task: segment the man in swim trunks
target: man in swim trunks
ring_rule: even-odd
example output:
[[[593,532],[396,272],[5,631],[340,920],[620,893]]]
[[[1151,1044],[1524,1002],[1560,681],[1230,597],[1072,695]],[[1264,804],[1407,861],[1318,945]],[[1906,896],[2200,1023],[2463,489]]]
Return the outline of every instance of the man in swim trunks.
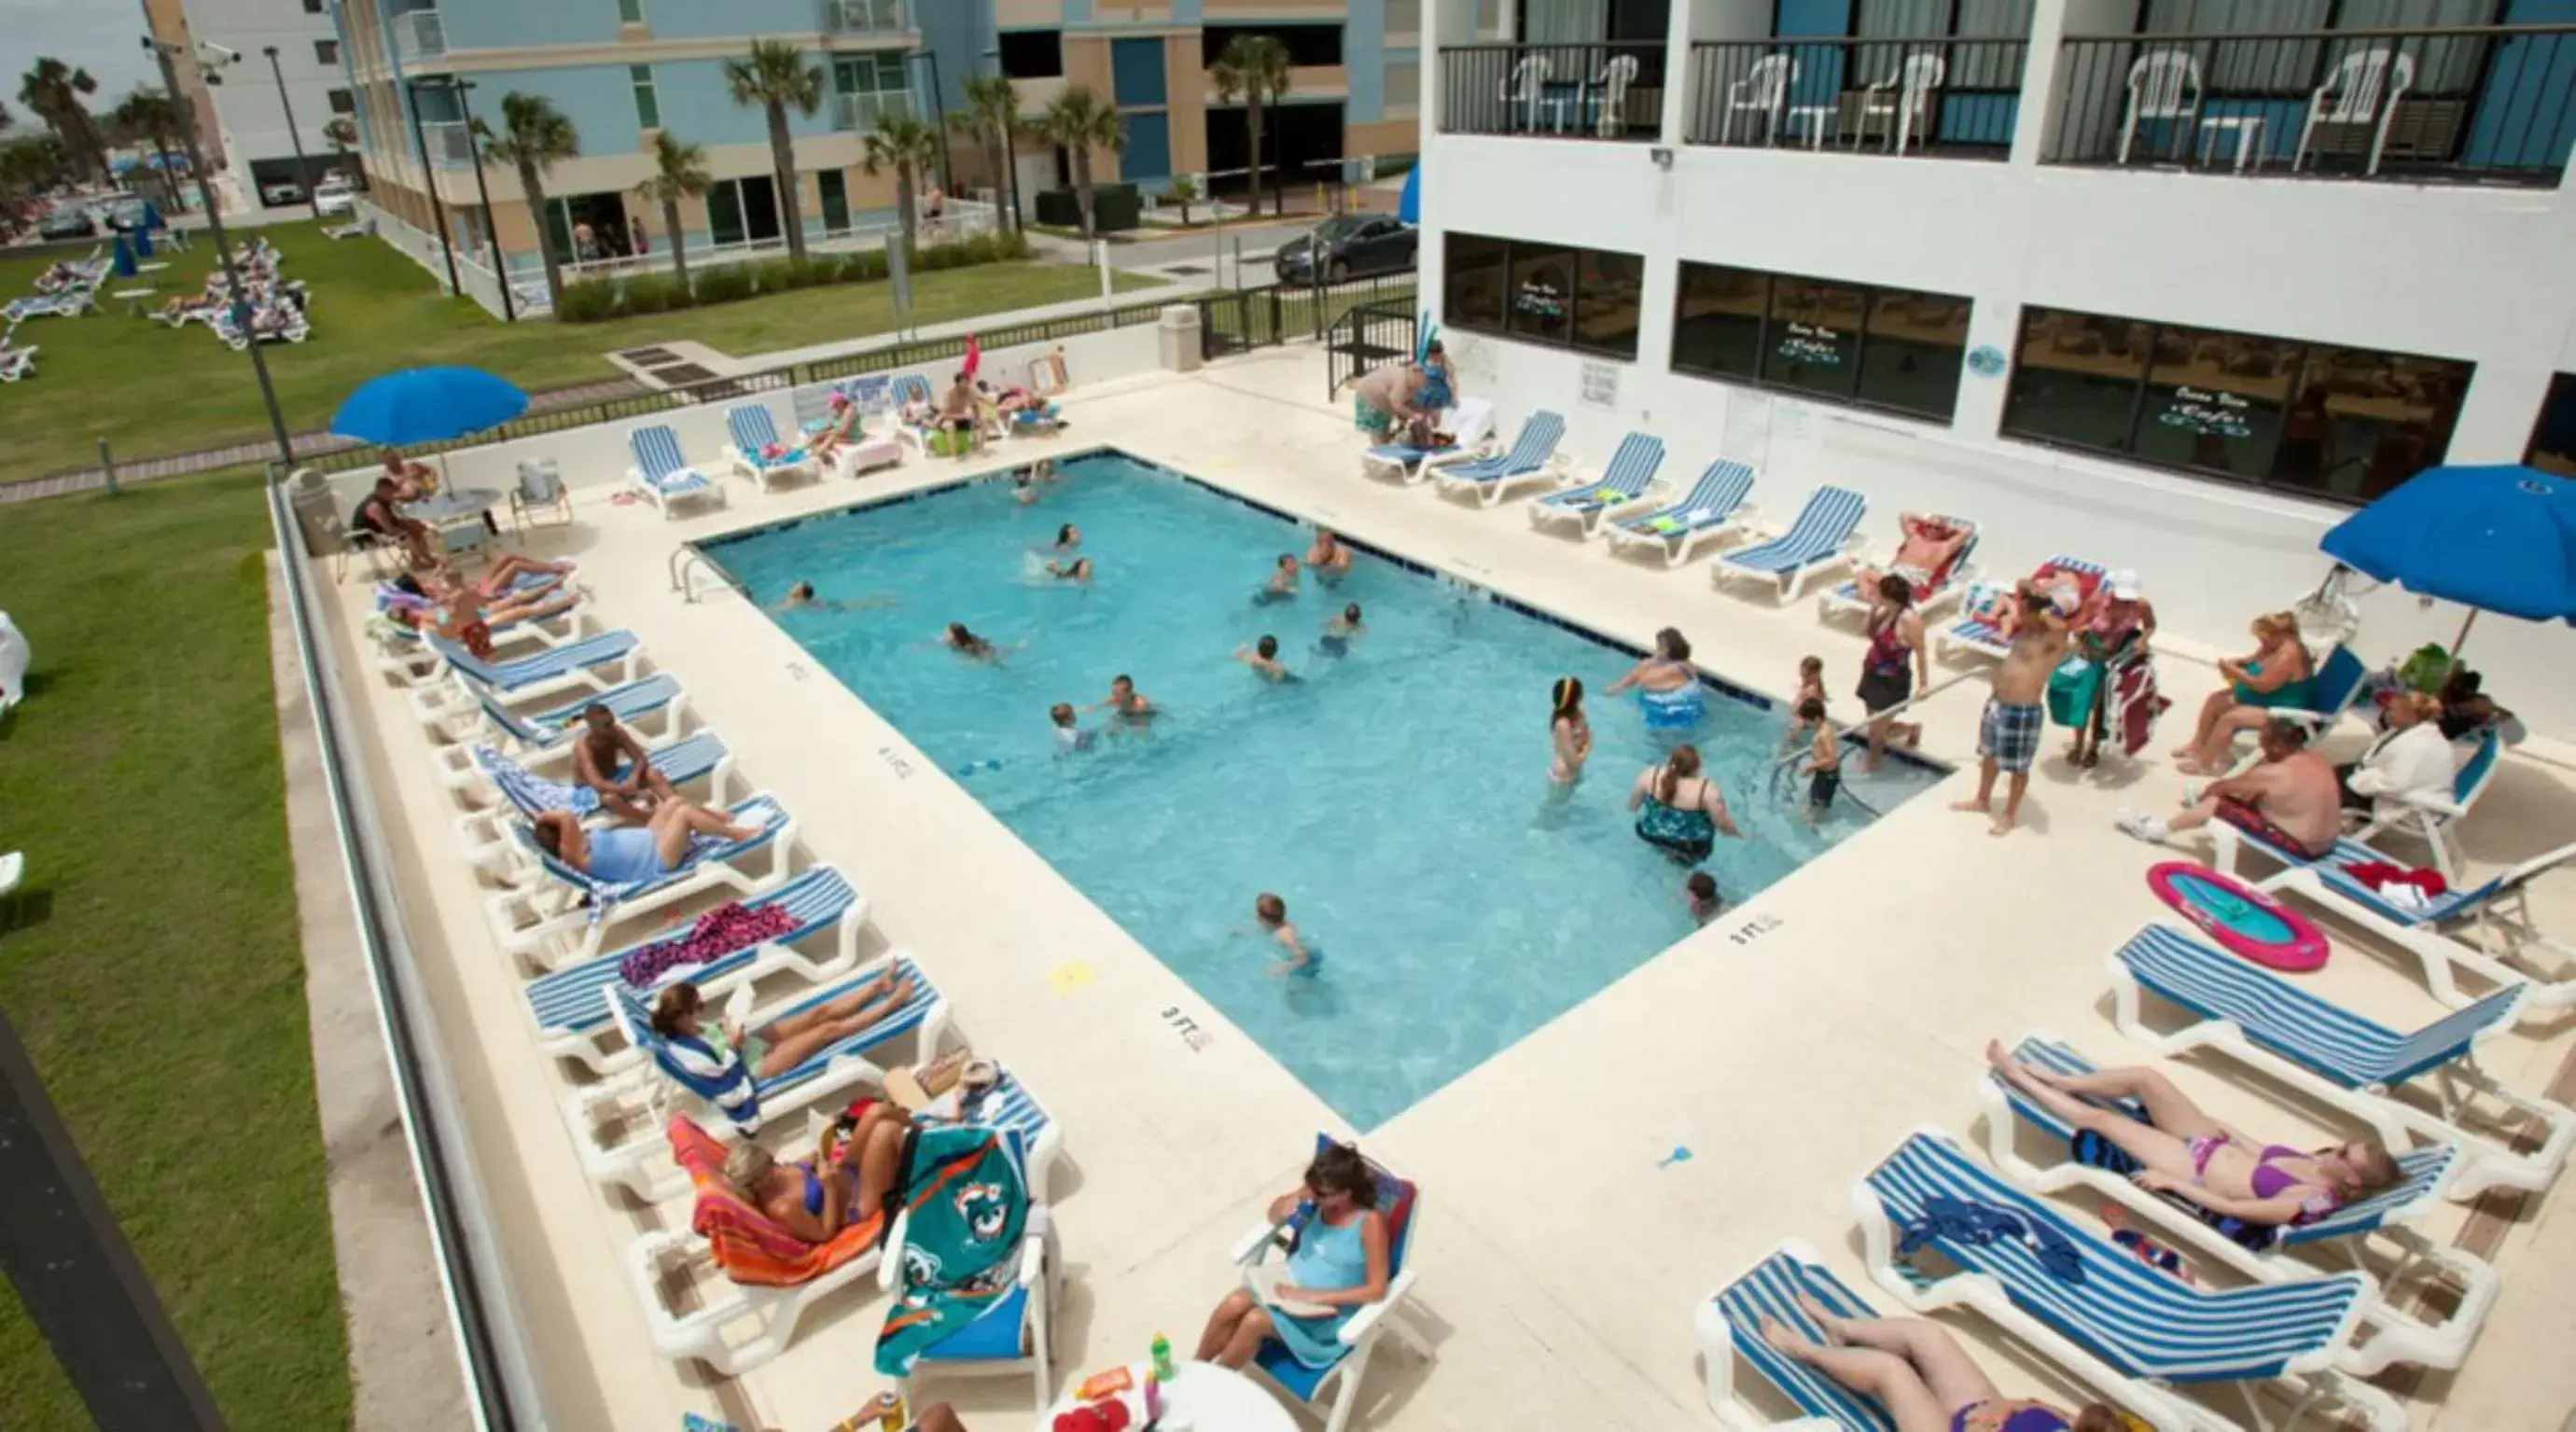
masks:
[[[2341,832],[2341,790],[2332,764],[2306,747],[2307,729],[2293,720],[2277,717],[2268,722],[2259,736],[2263,760],[2245,773],[2212,782],[2185,811],[2168,820],[2124,808],[2116,819],[2121,829],[2141,839],[2159,843],[2218,819],[2273,847],[2314,859],[2330,855]]]
[[[1089,709],[1113,711],[1123,724],[1140,727],[1160,714],[1159,709],[1146,697],[1137,691],[1129,675],[1119,674],[1113,678],[1107,699]]]
[[[969,457],[975,446],[978,433],[977,396],[971,379],[961,370],[943,399],[938,416],[937,428],[952,435],[955,456],[960,462]]]
[[[1423,370],[1408,361],[1387,364],[1353,381],[1355,427],[1376,441],[1384,442],[1396,429],[1424,411],[1419,397],[1427,381]]]
[[[1254,645],[1238,648],[1235,654],[1236,659],[1249,666],[1265,679],[1275,684],[1294,682],[1298,678],[1277,660],[1278,644],[1276,636],[1265,634]]]
[[[2004,810],[1991,821],[1990,834],[2000,837],[2014,830],[2045,727],[2044,698],[2048,679],[2065,654],[2068,643],[2067,612],[2032,582],[2024,581],[2015,594],[2020,615],[2007,657],[1993,679],[1992,691],[1981,718],[1978,750],[1982,759],[1977,794],[1952,809],[1988,813],[1998,772],[2009,776]]]
[[[1862,567],[1857,574],[1857,589],[1863,593],[1872,592],[1883,575],[1894,574],[1904,577],[1918,598],[1928,597],[1935,587],[1934,577],[1943,574],[1972,535],[1972,529],[1941,518],[1908,512],[1899,517],[1903,540],[1886,568]]]
[[[648,820],[655,806],[678,797],[668,780],[653,765],[644,747],[605,704],[593,703],[582,712],[583,730],[573,749],[576,782],[598,794],[601,809],[628,823],[641,824]]]

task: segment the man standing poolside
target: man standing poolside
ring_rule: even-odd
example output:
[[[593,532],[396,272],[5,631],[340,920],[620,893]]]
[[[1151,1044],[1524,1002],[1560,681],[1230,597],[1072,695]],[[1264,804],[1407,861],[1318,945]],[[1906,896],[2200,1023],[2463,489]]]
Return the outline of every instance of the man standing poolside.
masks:
[[[2067,616],[2048,594],[2026,580],[2014,594],[2018,613],[2010,650],[1992,682],[1992,692],[1981,717],[1978,753],[1982,758],[1978,787],[1974,798],[1954,804],[1953,809],[1983,813],[1989,811],[1998,772],[2009,776],[2004,810],[1991,821],[1990,834],[2000,837],[2014,830],[2045,727],[2044,696],[2048,679],[2065,654],[2068,643]]]

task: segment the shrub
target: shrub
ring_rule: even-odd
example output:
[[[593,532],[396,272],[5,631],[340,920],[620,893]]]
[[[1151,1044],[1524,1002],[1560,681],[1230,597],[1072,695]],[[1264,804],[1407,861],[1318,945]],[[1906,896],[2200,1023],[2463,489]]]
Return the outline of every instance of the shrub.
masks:
[[[832,281],[837,268],[829,258],[786,259],[767,266],[763,275],[762,290],[768,292],[808,288]]]
[[[592,279],[571,283],[564,287],[553,311],[558,321],[572,323],[586,323],[602,321],[614,316],[618,307],[618,291],[614,280]]]
[[[625,311],[630,314],[656,313],[688,308],[691,303],[690,294],[680,286],[675,276],[667,273],[646,273],[629,278],[625,283],[623,297]]]
[[[879,281],[888,277],[888,261],[885,252],[878,248],[864,248],[836,256],[838,261],[833,276],[834,282],[858,282]]]
[[[696,301],[702,305],[738,301],[752,296],[755,288],[754,266],[735,264],[710,267],[695,276]]]

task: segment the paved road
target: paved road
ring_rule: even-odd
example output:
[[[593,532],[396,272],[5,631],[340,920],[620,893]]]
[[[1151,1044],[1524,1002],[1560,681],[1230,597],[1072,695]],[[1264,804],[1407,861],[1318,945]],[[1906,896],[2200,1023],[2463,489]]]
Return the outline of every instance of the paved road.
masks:
[[[1267,281],[1269,256],[1283,243],[1307,233],[1318,220],[1310,217],[1269,225],[1229,229],[1213,233],[1196,233],[1110,246],[1111,266],[1124,270],[1152,268],[1170,271],[1175,266],[1200,267],[1213,279],[1217,246],[1222,245],[1230,261],[1239,242],[1248,281]]]

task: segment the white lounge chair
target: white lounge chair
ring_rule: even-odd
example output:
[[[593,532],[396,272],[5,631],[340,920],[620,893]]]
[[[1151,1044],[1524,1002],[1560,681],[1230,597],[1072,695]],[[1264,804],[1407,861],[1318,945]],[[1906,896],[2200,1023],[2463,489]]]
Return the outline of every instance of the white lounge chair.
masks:
[[[2354,1369],[2364,1375],[2401,1363],[2457,1369],[2493,1304],[2498,1288],[2495,1268],[2413,1227],[2439,1207],[2462,1150],[2449,1142],[2391,1149],[2401,1176],[2396,1186],[2337,1208],[2315,1221],[2267,1228],[2221,1218],[2184,1199],[2148,1193],[2129,1180],[2135,1163],[2119,1157],[2108,1168],[2079,1161],[2072,1152],[2077,1130],[1990,1069],[1977,1083],[1986,1123],[1988,1158],[1998,1170],[2039,1194],[2084,1193],[2110,1199],[2147,1218],[2199,1256],[2220,1263],[2255,1282],[2284,1282],[2319,1276],[2324,1270],[2290,1255],[2295,1250],[2337,1256],[2376,1285],[2363,1314],[2375,1334],[2356,1355]],[[2400,1306],[2390,1292],[2424,1270],[2446,1277],[2458,1291],[2457,1303],[2439,1323],[2428,1323]],[[2095,1073],[2097,1067],[2057,1036],[2043,1031],[2024,1036],[2013,1051],[2017,1061],[2064,1077]],[[2046,1138],[2058,1156],[2044,1165],[2021,1156],[2015,1132],[2024,1125]],[[2388,1271],[2376,1274],[2362,1252],[2373,1237],[2393,1246]],[[2099,1101],[2100,1107],[2145,1122],[2145,1109],[2135,1101]]]
[[[1432,1355],[1430,1343],[1412,1323],[1407,1303],[1417,1278],[1408,1258],[1410,1239],[1419,1224],[1420,1200],[1417,1186],[1390,1173],[1372,1162],[1368,1166],[1377,1186],[1377,1208],[1386,1214],[1389,1227],[1389,1287],[1383,1298],[1359,1310],[1339,1327],[1339,1353],[1331,1366],[1318,1370],[1299,1363],[1276,1338],[1263,1340],[1251,1366],[1303,1407],[1313,1408],[1329,1399],[1324,1415],[1324,1432],[1344,1432],[1356,1403],[1362,1378],[1379,1335],[1390,1331],[1420,1358]],[[1261,1291],[1260,1266],[1280,1248],[1285,1225],[1264,1223],[1237,1241],[1232,1260],[1243,1269],[1245,1287]],[[1318,1149],[1333,1143],[1329,1135],[1318,1135]]]
[[[472,747],[472,762],[499,801],[466,812],[454,823],[459,843],[470,864],[488,867],[506,867],[514,845],[506,826],[556,809],[576,812],[593,825],[607,822],[597,793],[566,778],[540,773],[488,744]],[[700,803],[719,806],[731,803],[735,778],[734,760],[720,738],[713,732],[704,730],[646,749],[654,770],[676,788],[706,783]],[[538,763],[568,778],[573,757],[570,745],[540,754]],[[450,789],[461,794],[474,788],[470,784]]]
[[[1984,602],[2010,593],[2011,584],[1978,582],[1965,589],[1970,613],[1933,634],[1935,656],[1947,657],[1960,650],[1999,660],[2009,654],[2011,641],[1994,625],[1976,613]],[[2090,575],[2098,582],[2107,572],[2102,564],[2058,553],[2041,565],[2051,569]]]
[[[1722,457],[1711,462],[1687,494],[1653,512],[1617,519],[1603,529],[1613,553],[1629,548],[1651,549],[1663,557],[1666,567],[1678,568],[1701,547],[1731,533],[1755,515],[1755,509],[1745,500],[1756,477],[1751,466]]]
[[[540,848],[529,825],[513,821],[508,829],[519,848],[517,868],[503,876],[513,884],[487,899],[487,917],[501,946],[533,967],[548,969],[597,954],[609,929],[698,894],[721,890],[739,897],[761,893],[787,878],[796,822],[772,796],[753,795],[724,812],[732,822],[754,826],[754,835],[736,842],[699,837],[680,866],[651,880],[625,885],[599,881]],[[734,862],[755,856],[763,857],[755,869],[738,869]]]
[[[771,412],[765,403],[749,402],[727,409],[726,420],[730,440],[722,452],[731,473],[753,480],[763,492],[771,491],[778,482],[799,477],[811,480],[819,478],[822,468],[802,444],[789,444],[778,435]],[[774,448],[779,456],[767,456]]]
[[[2474,1045],[2509,1031],[2530,991],[2515,983],[2410,1032],[2371,1021],[2173,927],[2150,923],[2110,958],[2114,1024],[2135,1041],[2168,1055],[2206,1048],[2362,1121],[2393,1149],[2417,1142],[2456,1142],[2464,1152],[2450,1195],[2465,1200],[2497,1185],[2537,1192],[2552,1183],[2576,1140],[2576,1110],[2512,1092],[2476,1063]],[[2140,1008],[2147,992],[2195,1018],[2170,1034],[2147,1025]],[[2469,1106],[2481,1094],[2509,1111],[2514,1128]],[[2402,1086],[2426,1100],[2438,1114],[2391,1095]],[[2525,1131],[2539,1135],[2539,1145],[2526,1154],[2512,1143]],[[2496,1127],[2486,1133],[2466,1126],[2471,1117]]]
[[[2450,828],[2465,816],[2494,779],[2502,753],[2501,734],[2491,728],[2481,733],[2469,759],[2456,770],[2449,791],[2439,794],[2422,793],[2381,797],[2378,808],[2356,833],[2340,838],[2325,857],[2315,857],[2272,843],[2255,834],[2219,820],[2206,826],[2212,843],[2212,864],[2243,874],[2243,853],[2250,849],[2292,869],[2328,862],[2344,866],[2388,860],[2373,842],[2390,832],[2414,836],[2428,846],[2434,865],[2448,882],[2459,879],[2459,863],[2449,838]]]
[[[2160,1429],[2218,1432],[2274,1426],[2255,1402],[2259,1385],[2279,1380],[2303,1410],[2337,1404],[2375,1432],[2405,1432],[2406,1414],[2387,1393],[2360,1380],[2354,1343],[2371,1284],[2359,1274],[2343,1273],[2280,1284],[2217,1288],[2191,1286],[2143,1262],[2058,1204],[2028,1195],[1978,1163],[1948,1134],[1928,1127],[1911,1133],[1853,1189],[1852,1203],[1872,1275],[1884,1290],[1918,1313],[1959,1306],[1975,1311],[2051,1357],[2083,1382]],[[2176,1383],[2236,1384],[2250,1414],[2242,1423],[2171,1389]],[[1939,1216],[1936,1199],[1982,1206],[1976,1230],[1962,1229]],[[1950,1266],[1937,1275],[1916,1268],[1911,1257],[1927,1248]],[[2019,1236],[1991,1227],[1997,1217],[2011,1219]]]
[[[1913,593],[1913,608],[1927,620],[1957,602],[1975,577],[1974,555],[1981,535],[1975,523],[1957,516],[1934,514],[1930,520],[1967,532],[1967,536],[1942,570],[1932,573],[1926,589]],[[1870,596],[1861,592],[1856,578],[1827,590],[1817,598],[1820,620],[1849,615],[1865,619],[1873,607]],[[1865,554],[1854,560],[1862,570],[1886,571],[1902,543],[1875,557]]]
[[[1660,468],[1665,452],[1663,440],[1643,432],[1632,432],[1626,436],[1597,480],[1538,497],[1524,508],[1533,527],[1543,529],[1557,523],[1571,522],[1584,540],[1598,534],[1606,520],[1633,510],[1648,499],[1644,496]]]
[[[445,742],[432,748],[433,765],[443,785],[453,791],[485,779],[472,754],[476,745],[489,745],[511,758],[525,760],[561,751],[590,704],[602,705],[645,740],[674,739],[687,724],[686,697],[674,676],[656,674],[544,711],[523,715],[489,692],[430,726],[433,740]],[[649,717],[649,726],[637,727]]]
[[[1521,486],[1555,484],[1565,467],[1564,457],[1555,450],[1564,433],[1564,419],[1551,411],[1539,410],[1525,421],[1511,448],[1501,456],[1454,464],[1425,466],[1428,476],[1450,491],[1468,493],[1489,508]]]
[[[1780,602],[1794,601],[1814,578],[1847,565],[1857,548],[1856,532],[1867,508],[1866,498],[1857,492],[1829,485],[1816,488],[1788,529],[1772,539],[1722,552],[1711,569],[1713,586],[1723,587],[1729,577],[1758,577],[1771,583]]]
[[[892,378],[887,391],[896,433],[900,440],[909,444],[926,459],[929,455],[929,444],[933,429],[931,425],[904,421],[903,410],[913,404],[935,404],[937,400],[930,380],[918,374],[903,374]]]
[[[668,425],[652,424],[629,431],[628,444],[634,461],[627,469],[628,484],[668,518],[675,515],[673,503],[693,497],[711,497],[719,506],[727,504],[724,489],[685,461],[676,434]]]
[[[409,695],[415,716],[425,727],[439,727],[463,710],[486,698],[503,703],[545,700],[580,693],[602,693],[641,679],[642,645],[634,633],[622,628],[504,662],[486,661],[441,637],[426,637],[428,645],[446,660],[445,679],[424,679]]]
[[[2527,860],[2482,883],[2417,902],[2397,902],[2351,875],[2343,862],[2333,859],[2288,867],[2261,883],[2270,892],[2297,896],[2327,914],[2361,928],[2410,954],[2420,963],[2430,994],[2447,1006],[2462,1007],[2479,997],[2461,988],[2457,976],[2463,971],[2493,987],[2531,980],[2525,1014],[2553,1018],[2576,1005],[2576,948],[2540,930],[2528,907],[2528,887],[2538,876],[2576,860],[2576,842]],[[2561,963],[2555,971],[2526,971],[2508,961],[2527,962],[2535,949]]]
[[[1493,455],[1494,410],[1489,400],[1471,397],[1461,400],[1436,421],[1436,426],[1455,440],[1447,447],[1421,448],[1401,443],[1378,444],[1362,452],[1361,469],[1364,476],[1391,477],[1409,485],[1423,480],[1426,466],[1452,462],[1472,461]]]
[[[34,359],[40,348],[36,344],[23,347],[0,347],[0,382],[16,382],[35,375]]]

